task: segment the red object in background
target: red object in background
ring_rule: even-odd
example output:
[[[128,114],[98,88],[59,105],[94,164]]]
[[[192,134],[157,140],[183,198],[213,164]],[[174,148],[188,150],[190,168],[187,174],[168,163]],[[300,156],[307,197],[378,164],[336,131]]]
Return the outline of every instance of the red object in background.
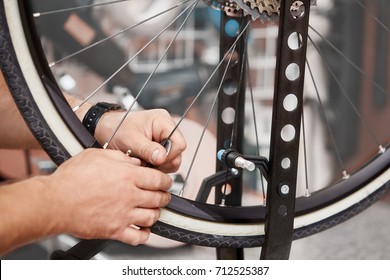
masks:
[[[40,150],[10,150],[0,149],[0,177],[6,180],[9,179],[13,180],[16,179],[23,179],[32,176],[42,174],[41,168],[39,166],[39,162],[50,162],[50,160],[46,153]]]

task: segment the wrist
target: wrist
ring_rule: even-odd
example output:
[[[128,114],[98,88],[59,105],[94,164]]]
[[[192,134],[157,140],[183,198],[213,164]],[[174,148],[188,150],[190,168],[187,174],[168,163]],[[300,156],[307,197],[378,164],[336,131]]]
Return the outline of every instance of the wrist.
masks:
[[[106,112],[100,119],[98,123],[96,128],[94,138],[102,145],[104,145],[113,134],[115,130],[115,128],[121,121],[123,117],[124,112],[117,110],[119,111],[114,111]],[[115,148],[112,145],[113,143],[110,144],[111,148]]]
[[[113,111],[117,111],[122,109],[120,105],[109,103],[104,102],[100,102],[95,105],[91,106],[85,114],[82,122],[85,128],[89,131],[91,135],[95,136],[96,129],[99,122],[103,115],[108,112]]]
[[[54,174],[47,176],[42,176],[36,179],[41,181],[45,188],[43,199],[46,203],[46,207],[45,210],[47,214],[45,218],[48,222],[48,233],[46,233],[50,235],[67,234],[71,234],[75,221],[75,215],[77,215],[77,211],[75,211],[75,206],[68,192],[70,188],[67,184],[68,179],[61,178],[61,176],[56,176],[54,172]]]
[[[56,186],[58,183],[52,181],[51,176],[37,176],[30,179],[35,182],[31,185],[38,191],[35,192],[36,196],[36,200],[41,206],[38,217],[42,217],[40,219],[44,226],[46,231],[42,235],[47,236],[57,235],[64,232],[63,219],[59,217],[64,217],[62,212],[63,208],[59,200],[61,198],[58,194],[56,190]],[[37,209],[39,206],[37,204]]]
[[[3,186],[0,190],[0,218],[1,222],[0,235],[1,242],[0,247],[0,254],[37,240],[58,234],[62,232],[59,222],[61,215],[58,211],[58,207],[50,184],[44,176],[38,176],[26,180]]]

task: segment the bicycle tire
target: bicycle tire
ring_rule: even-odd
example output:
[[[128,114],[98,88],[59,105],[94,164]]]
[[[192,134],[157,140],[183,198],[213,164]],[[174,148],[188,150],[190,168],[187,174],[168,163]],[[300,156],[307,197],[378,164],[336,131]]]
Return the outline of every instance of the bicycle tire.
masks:
[[[55,103],[64,101],[60,97],[53,102],[49,91],[57,91],[58,87],[48,71],[47,63],[42,57],[40,46],[29,27],[25,11],[18,9],[23,9],[23,1],[3,0],[0,7],[0,44],[1,48],[0,53],[2,68],[11,92],[23,116],[34,134],[53,160],[59,164],[88,147],[96,146],[96,142],[80,124],[69,106],[59,109]],[[152,231],[159,235],[190,244],[215,247],[239,248],[260,247],[264,241],[264,207],[222,207],[200,204],[175,196],[168,209],[163,209],[160,220],[152,227]],[[365,209],[389,191],[390,169],[390,151],[388,150],[367,165],[364,170],[352,175],[350,179],[338,183],[346,190],[341,194],[337,193],[332,189],[327,189],[312,195],[310,202],[297,203],[294,237],[296,239],[320,232],[348,219]],[[187,211],[195,206],[199,213],[192,211]],[[209,215],[204,215],[206,208]],[[40,97],[46,101],[39,101]]]

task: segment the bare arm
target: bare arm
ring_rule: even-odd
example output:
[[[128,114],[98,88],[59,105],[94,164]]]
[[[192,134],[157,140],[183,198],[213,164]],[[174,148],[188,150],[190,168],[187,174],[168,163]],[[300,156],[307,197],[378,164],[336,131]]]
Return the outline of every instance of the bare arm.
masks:
[[[178,130],[173,134],[171,139],[174,144],[168,158],[165,154],[165,150],[159,143],[169,136],[175,125],[168,113],[163,110],[148,110],[150,111],[132,112],[128,117],[109,147],[123,151],[132,150],[133,155],[156,166],[161,166],[160,170],[167,172],[172,172],[177,170],[181,162],[181,154],[186,147],[184,139]],[[39,148],[41,147],[30,131],[19,112],[14,102],[2,75],[0,75],[0,115],[2,119],[0,121],[0,148],[24,149]],[[111,136],[116,126],[121,120],[124,113],[112,112],[103,115],[97,126],[95,138],[103,145]],[[93,105],[89,104],[84,104],[76,113],[79,119],[82,120],[87,111]],[[77,105],[81,102],[73,96],[66,95],[67,100],[72,107]]]
[[[0,148],[15,149],[33,149],[40,148],[40,145],[31,132],[20,113],[10,93],[7,85],[2,74],[0,74],[0,114],[1,118],[0,125]],[[85,104],[77,113],[80,120],[82,120],[86,112],[91,106],[90,104]],[[69,95],[65,96],[72,107],[73,106],[78,105],[81,101]]]
[[[42,238],[61,233],[68,233],[81,238],[113,239],[134,245],[146,242],[149,235],[149,228],[159,217],[159,208],[165,206],[171,198],[167,191],[171,185],[171,178],[158,170],[142,167],[140,159],[130,158],[123,153],[130,149],[141,159],[159,166],[161,171],[170,172],[177,170],[181,160],[181,154],[186,145],[184,140],[178,131],[172,136],[173,148],[170,154],[166,155],[165,150],[159,143],[167,137],[175,126],[167,112],[159,110],[132,113],[111,143],[110,148],[120,150],[87,149],[64,163],[50,176],[43,176],[0,187],[0,255],[22,245]],[[0,148],[39,148],[38,144],[19,113],[4,81],[1,76],[0,81],[0,127],[1,131]],[[105,114],[99,122],[96,131],[96,137],[102,144],[111,134],[114,126],[121,118],[123,113],[113,112]],[[77,112],[81,120],[90,104]],[[67,97],[71,104],[78,101],[71,97]],[[141,226],[141,230],[133,229],[131,225]]]
[[[1,115],[0,128],[1,134],[0,141],[0,148],[20,149],[31,148],[40,148],[39,144],[30,131],[22,117],[19,112],[14,102],[6,84],[2,74],[0,76],[0,117]]]
[[[35,177],[24,181],[0,187],[0,240],[0,255],[9,251],[18,246],[35,241],[39,239],[53,235],[58,233],[58,225],[56,225],[57,220],[53,216],[56,214],[53,208],[54,205],[50,202],[51,193],[45,182],[43,177]]]
[[[46,237],[62,233],[68,233],[81,238],[114,239],[133,245],[146,242],[150,233],[148,228],[159,218],[159,208],[167,205],[170,199],[169,189],[172,183],[171,179],[168,175],[153,169],[140,166],[140,161],[129,157],[118,151],[97,149],[90,149],[62,164],[52,176],[42,176],[5,186],[0,188],[0,255],[24,244]],[[140,226],[140,230],[133,228],[132,225]]]

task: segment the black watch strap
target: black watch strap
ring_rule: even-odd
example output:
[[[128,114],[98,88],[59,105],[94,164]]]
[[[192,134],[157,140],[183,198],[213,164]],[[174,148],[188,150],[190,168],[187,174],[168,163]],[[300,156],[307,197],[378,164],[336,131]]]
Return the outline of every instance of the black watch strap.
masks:
[[[109,111],[113,111],[120,110],[122,106],[115,104],[103,102],[100,102],[95,105],[92,106],[86,113],[82,122],[84,126],[89,132],[90,134],[94,136],[97,125],[99,121],[103,114]]]

